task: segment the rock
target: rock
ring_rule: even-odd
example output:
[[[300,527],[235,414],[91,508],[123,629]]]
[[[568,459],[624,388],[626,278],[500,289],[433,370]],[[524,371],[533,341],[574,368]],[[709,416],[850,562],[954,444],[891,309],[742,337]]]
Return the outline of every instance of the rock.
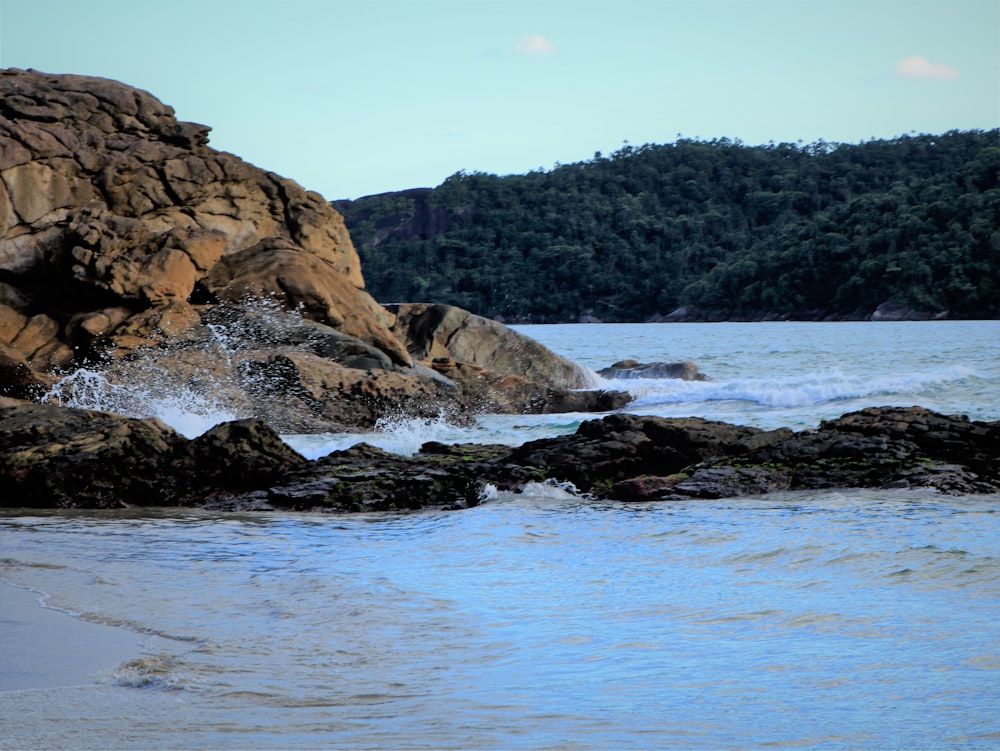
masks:
[[[63,508],[115,508],[131,506],[169,506],[202,504],[218,493],[252,489],[284,475],[305,462],[267,426],[256,421],[243,421],[219,426],[190,442],[156,419],[139,420],[101,412],[32,404],[0,407],[0,505],[7,507]]]
[[[18,400],[31,400],[40,398],[52,384],[55,379],[46,379],[33,371],[27,362],[19,352],[7,346],[0,344],[0,396]]]
[[[594,379],[589,371],[501,324],[452,306],[429,304],[401,304],[387,307],[396,316],[392,328],[414,359],[452,381],[463,392],[465,401],[477,412],[538,414],[546,413],[611,411],[623,407],[632,398],[625,392],[594,389]]]
[[[571,482],[581,491],[602,494],[615,483],[642,475],[665,476],[679,472],[689,466],[712,457],[745,453],[746,440],[763,433],[758,429],[705,420],[700,418],[668,418],[614,414],[603,418],[582,423],[575,434],[529,442],[515,449],[511,456],[515,463],[536,468],[546,477]]]
[[[214,508],[241,509],[249,502],[259,507],[262,502],[275,509],[306,511],[312,510],[357,512],[363,511],[412,510],[428,507],[464,508],[478,505],[483,494],[484,477],[491,465],[509,452],[509,447],[482,445],[447,446],[433,443],[424,446],[415,457],[397,456],[367,444],[359,444],[317,460],[301,470],[289,474],[256,496],[234,496],[213,503]]]
[[[975,473],[991,480],[1000,480],[1000,464],[996,461],[1000,453],[1000,423],[971,421],[964,415],[943,415],[921,407],[873,407],[846,414],[836,419],[820,423],[820,430],[841,434],[857,434],[868,437],[882,437],[894,443],[904,441],[915,446],[917,456],[968,467]]]
[[[668,494],[660,494],[658,500],[680,497],[695,498],[711,498],[736,497],[761,494],[787,489],[792,483],[786,474],[762,468],[748,468],[724,466],[697,469],[691,476],[676,483]]]
[[[611,379],[662,378],[679,379],[689,381],[704,381],[709,379],[698,371],[697,365],[689,361],[670,363],[661,362],[641,363],[633,359],[629,359],[617,362],[607,368],[597,371],[600,376]]]
[[[247,419],[220,424],[189,442],[185,451],[193,466],[193,472],[200,486],[198,496],[204,495],[206,489],[217,488],[228,490],[251,490],[274,481],[305,464],[306,460],[288,446],[272,428],[259,420]]]
[[[10,69],[0,72],[0,266],[4,282],[20,292],[3,303],[26,317],[31,310],[31,336],[3,342],[17,349],[36,370],[64,364],[89,336],[100,338],[129,323],[121,315],[93,318],[110,308],[135,314],[214,292],[226,297],[239,289],[266,293],[285,280],[289,285],[282,301],[375,346],[399,363],[409,358],[387,328],[388,315],[366,294],[359,261],[340,215],[320,197],[287,180],[208,147],[208,127],[176,121],[173,110],[147,93],[111,80]]]
[[[146,92],[104,79],[9,69],[0,72],[0,341],[5,353],[0,394],[26,394],[53,373],[83,366],[98,370],[111,388],[136,387],[141,394],[162,395],[167,389],[230,405],[240,416],[268,418],[280,429],[336,430],[373,426],[380,418],[410,409],[416,417],[438,410],[464,415],[474,409],[520,412],[617,408],[628,398],[607,392],[575,393],[590,383],[588,372],[499,324],[447,306],[405,306],[390,314],[365,292],[360,263],[341,216],[321,196],[208,146],[209,127],[176,121],[173,110]],[[278,309],[295,313],[298,323],[276,323]],[[287,399],[275,390],[280,383],[291,389]]]
[[[446,358],[480,367],[501,374],[510,374],[541,382],[553,387],[567,389],[594,388],[594,379],[586,369],[552,352],[533,340],[498,323],[453,306],[430,304],[403,304],[388,306],[388,310],[396,315],[392,329],[415,360],[432,361],[437,358]]]
[[[308,462],[285,445],[273,429],[258,420],[230,421],[189,442],[155,419],[139,420],[106,413],[33,404],[13,404],[0,396],[0,503],[6,506],[111,508],[126,505],[187,505],[226,510],[364,511],[470,507],[480,502],[486,482],[511,491],[537,481],[571,482],[584,494],[630,502],[735,497],[776,491],[821,488],[933,488],[955,494],[1000,493],[1000,423],[978,423],[916,409],[883,408],[844,415],[832,427],[795,433],[786,429],[768,431],[693,418],[673,419],[616,414],[581,424],[576,434],[532,442],[522,446],[425,444],[416,455],[404,458],[364,444]],[[974,458],[974,465],[946,459],[956,450]],[[930,432],[946,435],[946,440],[927,438]],[[843,428],[860,425],[868,434]]]
[[[947,312],[937,314],[915,309],[895,301],[888,301],[879,305],[870,316],[871,321],[914,321],[937,320],[947,318]]]
[[[411,359],[405,348],[387,328],[389,317],[373,300],[352,294],[349,279],[320,259],[302,253],[287,240],[271,239],[223,259],[204,280],[204,286],[220,300],[236,303],[254,298],[276,301],[287,309],[297,310],[305,317],[330,326],[346,334],[370,343],[382,351],[397,365],[411,365]]]
[[[168,427],[155,420],[134,420],[110,414],[35,404],[0,408],[0,498],[4,507],[77,508],[115,508],[132,505],[175,505],[178,498],[178,474],[172,466],[175,453],[183,444],[183,439]]]

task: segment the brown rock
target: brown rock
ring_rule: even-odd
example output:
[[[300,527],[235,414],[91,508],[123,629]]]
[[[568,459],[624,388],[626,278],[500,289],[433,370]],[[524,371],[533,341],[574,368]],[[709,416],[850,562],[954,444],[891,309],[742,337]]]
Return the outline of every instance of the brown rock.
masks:
[[[12,69],[0,72],[0,264],[5,283],[20,289],[32,288],[32,313],[39,316],[32,331],[11,344],[36,365],[39,349],[45,346],[44,366],[62,365],[71,351],[40,341],[43,333],[69,347],[76,336],[94,339],[108,336],[128,321],[89,315],[113,308],[139,312],[190,300],[205,291],[198,285],[225,258],[252,249],[260,273],[271,273],[275,279],[250,281],[255,272],[228,264],[213,275],[217,285],[230,291],[243,282],[243,291],[271,292],[280,286],[277,276],[289,285],[283,303],[304,306],[309,314],[383,349],[398,363],[409,362],[405,351],[388,330],[386,313],[364,292],[360,264],[340,215],[320,197],[287,180],[208,147],[206,126],[177,122],[172,109],[145,92],[110,80]]]
[[[498,323],[453,306],[430,304],[404,304],[388,307],[396,316],[392,329],[416,360],[426,361],[438,358],[448,358],[503,374],[511,374],[558,388],[578,390],[594,386],[594,379],[586,369],[552,352],[533,340]]]

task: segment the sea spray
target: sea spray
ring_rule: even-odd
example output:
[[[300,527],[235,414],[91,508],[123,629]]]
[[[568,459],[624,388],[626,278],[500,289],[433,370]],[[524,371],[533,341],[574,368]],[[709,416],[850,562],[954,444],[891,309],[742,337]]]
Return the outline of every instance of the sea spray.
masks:
[[[630,407],[646,407],[658,404],[687,403],[733,400],[748,402],[767,407],[803,407],[875,396],[889,396],[917,392],[943,384],[959,382],[973,375],[971,369],[959,365],[920,373],[867,376],[846,374],[838,370],[783,377],[742,379],[696,382],[673,379],[632,379],[621,383],[635,397]]]
[[[404,415],[395,415],[383,417],[378,420],[372,432],[356,433],[284,435],[283,440],[307,459],[315,459],[338,450],[343,450],[362,442],[372,445],[394,454],[409,456],[416,454],[425,443],[433,441],[444,443],[483,442],[475,440],[478,433],[482,433],[482,429],[471,426],[458,425],[451,416],[443,411],[433,418],[416,418]]]
[[[273,343],[276,336],[302,319],[297,313],[288,313],[271,300],[249,300],[225,310],[218,320],[205,323],[183,338],[154,349],[136,351],[132,356],[119,360],[106,357],[66,375],[42,397],[42,401],[72,407],[111,412],[137,418],[158,418],[188,438],[193,438],[222,422],[255,416],[253,393],[266,393],[272,384],[264,383],[265,378],[252,373],[238,355],[242,351]]]
[[[81,368],[57,382],[44,397],[43,401],[56,403],[63,406],[115,413],[138,418],[158,418],[188,438],[195,438],[217,424],[240,418],[239,412],[222,405],[208,395],[188,385],[174,382],[159,371],[143,373],[141,369],[130,368],[130,375],[140,377],[129,379],[126,383],[112,379],[111,371],[100,371],[88,368]]]

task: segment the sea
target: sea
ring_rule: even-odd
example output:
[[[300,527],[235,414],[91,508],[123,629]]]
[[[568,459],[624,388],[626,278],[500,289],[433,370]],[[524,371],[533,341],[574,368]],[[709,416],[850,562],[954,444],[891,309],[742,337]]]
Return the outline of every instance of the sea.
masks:
[[[13,592],[68,620],[100,625],[135,654],[115,655],[83,675],[69,668],[90,655],[88,640],[54,645],[42,654],[36,681],[0,666],[0,749],[1000,749],[1000,495],[948,496],[921,490],[789,492],[748,498],[632,504],[594,500],[566,485],[538,483],[517,494],[485,489],[482,505],[465,510],[341,515],[282,513],[226,514],[185,509],[53,512],[25,509],[0,513],[0,624]],[[635,396],[625,411],[665,416],[696,416],[761,427],[813,428],[822,420],[868,406],[916,404],[978,420],[1000,420],[1000,321],[522,325],[516,329],[594,371],[620,360],[695,362],[708,381],[647,380],[594,382]],[[385,421],[375,433],[285,436],[289,444],[311,458],[362,440],[410,454],[427,440],[513,444],[572,431],[592,414],[484,416],[474,425],[457,427],[442,419]],[[151,411],[190,435],[220,419],[202,401],[188,409],[182,395]]]

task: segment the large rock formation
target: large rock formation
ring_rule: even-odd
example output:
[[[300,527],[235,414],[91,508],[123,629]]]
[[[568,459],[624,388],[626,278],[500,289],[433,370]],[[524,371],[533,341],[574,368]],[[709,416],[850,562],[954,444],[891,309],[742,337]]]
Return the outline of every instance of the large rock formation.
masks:
[[[112,326],[151,307],[256,292],[281,293],[287,306],[302,306],[306,315],[373,344],[403,365],[409,358],[388,330],[385,313],[364,291],[360,264],[341,217],[319,196],[290,181],[207,146],[209,127],[177,121],[172,110],[147,93],[113,81],[75,76],[52,76],[32,71],[8,70],[0,73],[0,260],[7,318],[24,317],[12,343],[33,365],[68,364],[74,346],[88,346]]]
[[[176,121],[173,110],[148,93],[110,80],[12,69],[0,71],[0,396],[31,399],[53,384],[52,372],[100,359],[110,380],[134,385],[149,371],[181,387],[212,382],[225,394],[222,398],[285,429],[337,429],[371,425],[387,410],[410,410],[418,414],[493,409],[517,412],[606,407],[610,397],[599,392],[587,397],[571,392],[585,385],[581,372],[537,345],[512,372],[502,342],[514,333],[494,323],[427,350],[422,339],[398,335],[401,318],[380,307],[365,290],[360,264],[341,216],[318,194],[208,146],[208,126]],[[262,299],[276,320],[279,311],[294,311],[301,321],[279,327],[298,330],[292,339],[236,341],[230,328],[224,358],[203,349],[217,335],[220,304],[230,317],[257,318]],[[440,368],[413,366],[426,356],[443,360]],[[275,400],[277,389],[289,389],[289,399]]]

